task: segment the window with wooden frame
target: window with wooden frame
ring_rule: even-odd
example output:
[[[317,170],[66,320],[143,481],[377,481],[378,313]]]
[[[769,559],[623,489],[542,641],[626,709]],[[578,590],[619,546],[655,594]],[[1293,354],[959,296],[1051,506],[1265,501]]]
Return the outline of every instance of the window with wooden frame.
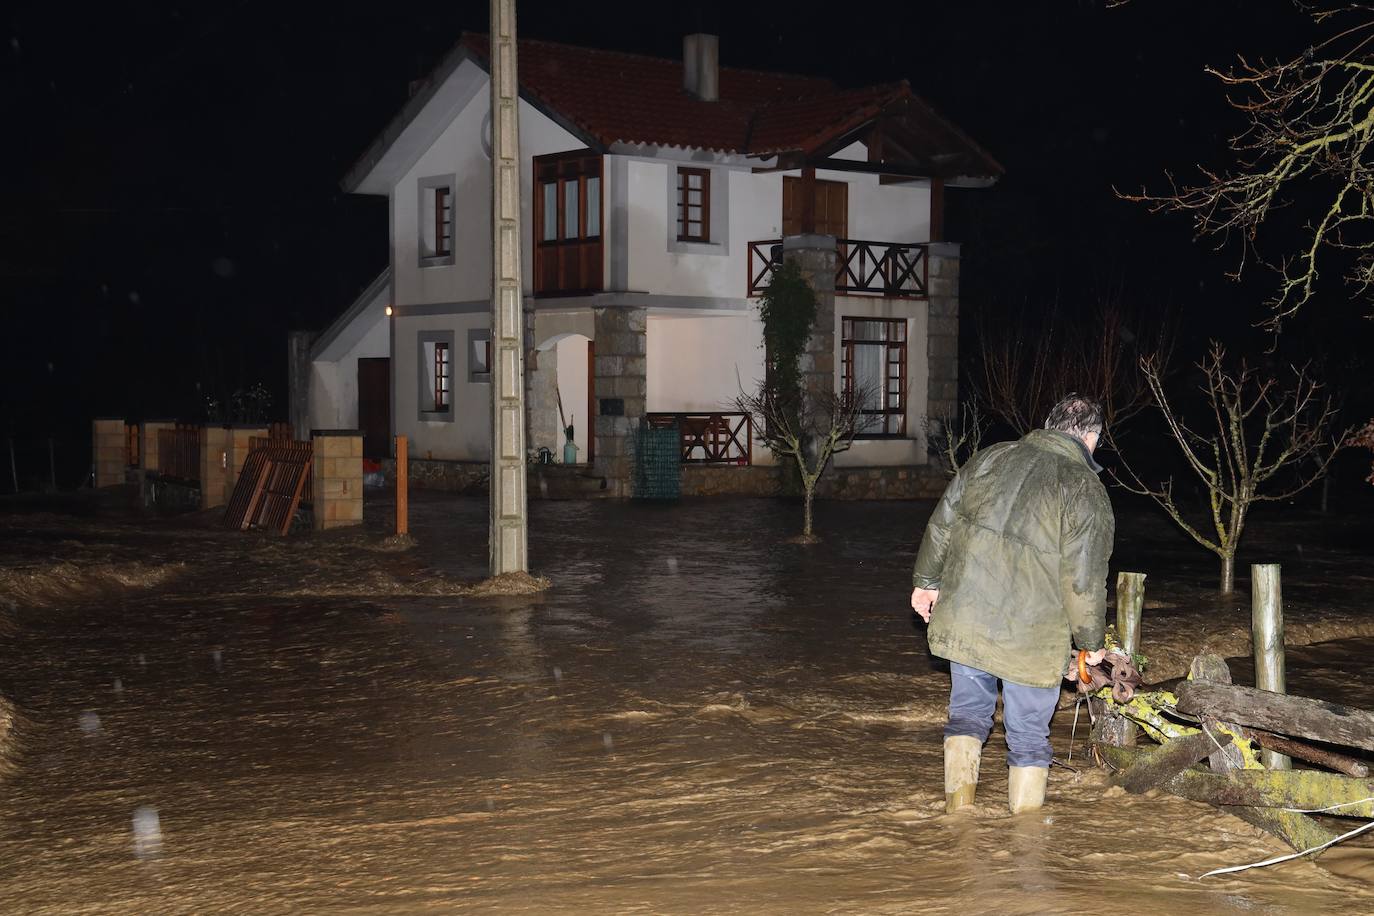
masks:
[[[602,213],[602,157],[584,150],[534,158],[535,195],[534,206],[534,295],[599,292],[603,284]]]
[[[848,404],[860,398],[861,416],[857,431],[860,436],[904,436],[906,432],[907,319],[843,317],[842,322],[842,394]]]
[[[699,168],[677,167],[677,236],[679,241],[710,243],[710,170]]]
[[[435,342],[433,350],[433,377],[434,381],[433,396],[433,410],[438,411],[447,410],[450,405],[451,373],[451,357],[449,344],[445,342]]]
[[[454,198],[451,178],[430,178],[421,180],[419,206],[419,253],[422,264],[442,263],[451,265],[454,253]]]

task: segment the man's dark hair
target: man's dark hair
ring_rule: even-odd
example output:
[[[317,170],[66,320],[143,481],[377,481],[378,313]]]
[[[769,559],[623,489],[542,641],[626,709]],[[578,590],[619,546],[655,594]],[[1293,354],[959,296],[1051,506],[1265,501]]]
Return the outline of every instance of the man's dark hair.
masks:
[[[1102,434],[1104,427],[1104,411],[1102,403],[1096,399],[1074,393],[1070,393],[1055,405],[1048,414],[1044,425],[1046,429],[1057,430],[1082,438],[1091,433]]]

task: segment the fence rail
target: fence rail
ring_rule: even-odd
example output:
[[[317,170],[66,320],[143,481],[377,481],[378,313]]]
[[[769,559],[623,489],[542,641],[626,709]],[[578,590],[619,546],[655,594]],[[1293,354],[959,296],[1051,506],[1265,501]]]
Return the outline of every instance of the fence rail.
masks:
[[[752,419],[748,414],[736,412],[692,413],[657,412],[646,414],[649,427],[659,429],[677,427],[682,463],[687,464],[725,464],[752,465]]]
[[[926,298],[928,294],[928,245],[849,239],[838,239],[835,292],[846,295],[874,295],[886,298]],[[750,241],[748,251],[748,297],[758,296],[768,287],[773,273],[782,262],[782,239]]]

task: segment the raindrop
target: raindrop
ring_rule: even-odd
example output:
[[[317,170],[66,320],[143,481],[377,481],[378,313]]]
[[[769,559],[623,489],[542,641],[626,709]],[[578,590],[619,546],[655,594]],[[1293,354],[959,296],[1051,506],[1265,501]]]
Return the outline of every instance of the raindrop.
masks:
[[[606,750],[611,750],[614,746],[614,741],[610,733],[608,732],[603,733],[603,744]]]
[[[16,37],[12,37],[10,40],[10,45],[13,51],[17,53],[20,51],[20,40]]]
[[[563,675],[560,667],[556,666],[553,669],[553,676],[556,682],[561,682]]]
[[[146,668],[147,666],[147,662],[145,654],[139,653],[137,657],[138,662],[140,666]]]
[[[224,279],[230,279],[234,277],[236,273],[236,266],[230,258],[223,256],[213,259],[211,266],[212,272],[217,276]]]
[[[675,575],[678,573],[678,559],[675,557],[669,557],[667,560],[667,565],[669,572]]]
[[[124,689],[121,678],[116,677],[113,682],[113,689],[116,694],[122,694]]]
[[[86,736],[91,737],[98,735],[101,731],[101,721],[97,713],[91,710],[85,710],[80,715],[78,719],[78,724],[80,729]]]
[[[488,796],[485,800],[486,807],[488,811],[494,811],[495,805],[494,800]]]
[[[215,669],[220,671],[222,668],[222,650],[218,648],[214,648],[210,653]]]
[[[161,851],[162,837],[160,826],[160,818],[156,806],[145,805],[136,809],[133,815],[132,825],[135,856],[143,858],[157,855]]]
[[[130,291],[128,298],[129,302],[136,305],[139,304],[141,297],[137,291]]]

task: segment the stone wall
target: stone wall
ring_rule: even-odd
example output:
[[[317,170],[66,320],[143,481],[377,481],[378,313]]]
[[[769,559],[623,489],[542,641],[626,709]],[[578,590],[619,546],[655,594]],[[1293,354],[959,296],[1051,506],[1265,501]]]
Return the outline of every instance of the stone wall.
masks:
[[[594,394],[599,408],[594,427],[595,443],[594,474],[606,479],[609,495],[627,497],[631,495],[633,471],[633,435],[645,416],[647,404],[646,309],[637,306],[594,309],[595,343]]]
[[[817,311],[815,325],[799,364],[805,389],[812,404],[826,404],[834,393],[835,363],[835,279],[837,267],[836,237],[820,235],[798,235],[785,238],[783,244],[786,259],[797,263],[803,275],[816,293]]]
[[[719,496],[742,496],[771,497],[782,493],[781,470],[778,466],[683,465],[681,477],[681,492],[684,497]]]
[[[863,468],[865,467],[830,468],[817,484],[818,498],[845,500],[929,499],[939,499],[950,479],[938,468],[923,466]]]
[[[930,243],[928,250],[929,266],[928,280],[929,284],[927,354],[929,371],[926,415],[933,423],[958,416],[959,283],[960,263],[959,245],[955,243]]]
[[[488,462],[469,462],[411,458],[408,463],[409,484],[412,489],[427,489],[472,494],[487,493],[490,479],[490,466]],[[387,485],[395,487],[395,459],[383,459],[380,463],[383,477]]]

